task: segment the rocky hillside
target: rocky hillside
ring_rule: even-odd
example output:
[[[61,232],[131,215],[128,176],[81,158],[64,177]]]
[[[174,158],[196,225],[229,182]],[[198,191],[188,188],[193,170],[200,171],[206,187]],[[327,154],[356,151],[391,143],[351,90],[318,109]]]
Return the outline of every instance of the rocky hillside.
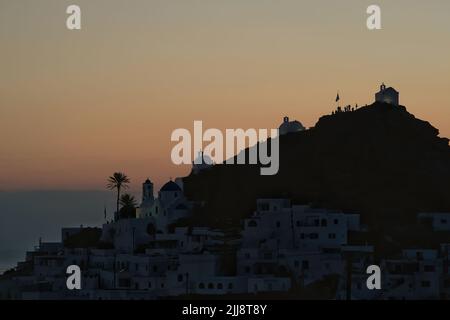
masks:
[[[255,199],[262,197],[289,197],[296,203],[309,203],[322,207],[340,209],[360,213],[363,221],[374,231],[378,232],[415,224],[417,213],[423,211],[450,211],[450,150],[448,139],[439,137],[439,131],[427,122],[417,119],[402,106],[398,107],[381,103],[376,103],[351,112],[345,112],[321,117],[314,128],[301,132],[288,134],[280,138],[280,169],[276,176],[261,176],[257,165],[216,165],[210,170],[184,178],[185,192],[190,199],[204,202],[204,207],[195,214],[195,221],[214,226],[237,225],[241,219],[251,214],[255,207]]]

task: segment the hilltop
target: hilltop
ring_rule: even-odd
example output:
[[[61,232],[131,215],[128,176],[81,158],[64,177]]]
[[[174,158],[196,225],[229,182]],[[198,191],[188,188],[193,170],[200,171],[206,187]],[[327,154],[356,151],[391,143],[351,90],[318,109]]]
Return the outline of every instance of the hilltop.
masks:
[[[424,211],[450,211],[450,149],[448,139],[439,137],[439,131],[427,122],[416,118],[403,107],[378,102],[354,111],[322,116],[314,127],[308,130],[280,136],[280,169],[276,176],[261,176],[257,165],[216,165],[209,170],[187,176],[183,181],[186,195],[192,200],[203,201],[204,207],[196,211],[194,218],[196,222],[219,227],[239,225],[239,221],[254,212],[256,198],[288,197],[295,203],[308,203],[322,207],[360,213],[363,221],[373,231],[386,235],[395,227],[414,226],[417,213]]]

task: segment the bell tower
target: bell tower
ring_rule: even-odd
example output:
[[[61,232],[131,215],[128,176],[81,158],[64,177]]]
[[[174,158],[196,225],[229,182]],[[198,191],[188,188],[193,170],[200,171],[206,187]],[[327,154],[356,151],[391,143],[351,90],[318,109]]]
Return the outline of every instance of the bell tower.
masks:
[[[143,184],[142,195],[142,202],[150,201],[154,201],[153,184],[150,180],[151,179],[147,179]]]

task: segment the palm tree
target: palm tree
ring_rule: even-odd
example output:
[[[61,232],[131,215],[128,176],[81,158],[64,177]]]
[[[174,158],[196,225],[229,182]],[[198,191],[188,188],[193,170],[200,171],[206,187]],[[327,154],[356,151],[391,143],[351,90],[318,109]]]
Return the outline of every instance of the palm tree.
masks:
[[[131,196],[131,195],[127,193],[128,194],[123,194],[120,199],[120,205],[121,203],[122,207],[129,208],[135,208],[137,205],[137,201],[136,201],[134,196]]]
[[[128,183],[130,183],[130,179],[123,173],[119,172],[115,172],[112,176],[109,177],[107,181],[108,181],[107,187],[110,191],[111,190],[117,189],[117,200],[116,205],[117,203],[117,209],[116,213],[118,216],[119,212],[119,206],[121,189],[123,188],[124,189],[128,188]]]
[[[129,194],[123,194],[120,199],[121,208],[119,212],[119,215],[120,219],[136,218],[136,209],[137,203],[134,197]]]

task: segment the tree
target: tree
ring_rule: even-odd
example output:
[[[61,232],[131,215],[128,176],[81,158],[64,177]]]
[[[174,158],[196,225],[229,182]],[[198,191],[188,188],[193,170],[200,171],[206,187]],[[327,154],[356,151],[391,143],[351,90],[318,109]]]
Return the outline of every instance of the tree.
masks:
[[[119,206],[121,190],[124,189],[128,188],[128,184],[130,183],[130,179],[123,173],[119,172],[115,172],[112,176],[109,177],[107,181],[108,181],[107,187],[110,191],[111,190],[117,189],[117,202],[116,200],[117,208],[116,213],[118,216],[119,212]]]
[[[137,201],[136,201],[134,196],[131,196],[131,195],[127,193],[127,194],[122,195],[120,199],[120,203],[122,206],[123,207],[133,207],[133,208],[137,206]]]
[[[135,218],[136,216],[136,210],[137,202],[134,197],[129,194],[123,194],[120,199],[121,208],[120,211],[120,218]]]

